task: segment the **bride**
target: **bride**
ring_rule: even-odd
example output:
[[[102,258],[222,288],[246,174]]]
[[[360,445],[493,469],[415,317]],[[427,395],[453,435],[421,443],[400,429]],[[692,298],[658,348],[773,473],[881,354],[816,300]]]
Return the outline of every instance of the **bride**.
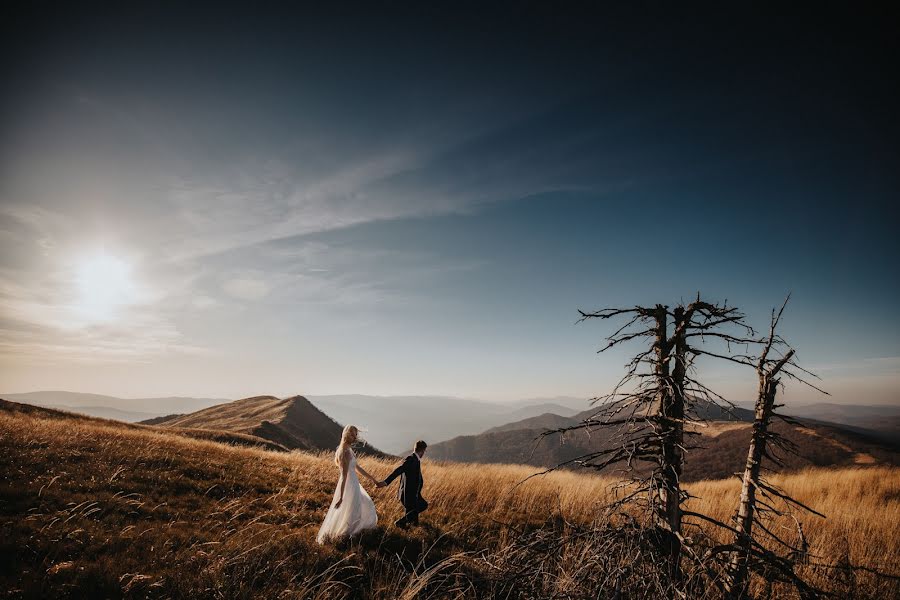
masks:
[[[334,495],[333,501],[323,521],[317,536],[317,543],[322,544],[328,541],[355,534],[366,529],[374,528],[377,523],[377,515],[373,501],[360,483],[357,472],[375,484],[376,480],[358,464],[350,445],[358,440],[358,428],[348,424],[343,431],[340,443],[335,454],[335,463],[340,469],[340,475]]]

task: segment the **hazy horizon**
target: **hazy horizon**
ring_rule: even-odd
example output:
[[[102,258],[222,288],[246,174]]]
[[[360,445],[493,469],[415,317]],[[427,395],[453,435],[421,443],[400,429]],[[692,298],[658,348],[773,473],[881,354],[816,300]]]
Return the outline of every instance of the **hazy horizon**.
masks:
[[[185,8],[173,19],[163,6],[94,13],[84,7],[21,8],[15,31],[4,38],[8,92],[0,102],[0,387],[11,390],[72,390],[126,397],[182,396],[238,398],[261,394],[441,395],[495,401],[559,396],[590,398],[610,392],[634,346],[596,355],[615,323],[577,322],[579,309],[677,302],[698,294],[742,308],[755,328],[766,330],[770,310],[792,293],[781,329],[802,366],[819,374],[830,397],[788,382],[785,401],[900,405],[900,322],[896,317],[900,237],[896,236],[900,130],[887,59],[897,41],[869,17],[840,15],[810,21],[804,11],[775,20],[756,7],[730,7],[734,18],[717,19],[704,11],[632,15],[614,8],[559,14],[539,6],[480,12],[476,24],[461,11],[380,9],[372,14],[300,10],[286,14],[220,6],[214,16]],[[755,374],[701,359],[701,375],[714,390],[740,402],[755,397]]]
[[[529,397],[510,397],[494,398],[444,395],[423,393],[395,395],[389,394],[368,394],[355,392],[323,394],[298,392],[282,394],[257,393],[246,396],[219,396],[187,395],[175,393],[155,395],[138,395],[134,396],[106,394],[88,391],[35,389],[23,391],[0,391],[0,398],[38,394],[70,393],[91,396],[101,396],[114,399],[131,400],[142,400],[160,398],[187,398],[201,400],[220,400],[224,402],[230,402],[256,396],[271,396],[282,398],[301,396],[309,399],[320,398],[351,397],[389,399],[405,399],[416,398],[458,400],[469,402],[479,402],[502,405],[528,405],[560,403],[571,404],[583,401],[585,409],[592,406],[591,401],[596,397],[582,397],[570,395],[564,395]],[[799,406],[815,404],[840,404],[864,406],[880,406],[900,408],[900,404],[893,396],[886,401],[868,400],[856,402],[840,402],[829,396],[817,395],[804,400],[793,397],[784,398],[784,403],[789,406]],[[752,396],[727,398],[736,404],[751,405],[756,401]]]

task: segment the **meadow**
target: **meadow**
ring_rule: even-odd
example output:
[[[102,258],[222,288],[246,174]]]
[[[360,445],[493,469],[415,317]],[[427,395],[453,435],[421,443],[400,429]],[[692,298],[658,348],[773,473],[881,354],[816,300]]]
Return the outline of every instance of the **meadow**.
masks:
[[[422,527],[404,531],[391,525],[400,515],[394,487],[371,491],[381,518],[377,529],[338,544],[316,545],[315,534],[333,493],[337,471],[328,454],[274,452],[182,436],[161,429],[128,427],[97,419],[50,419],[35,415],[0,413],[0,592],[7,597],[34,598],[126,597],[131,598],[327,598],[612,597],[617,586],[627,590],[641,574],[628,566],[627,549],[602,548],[589,532],[606,518],[602,506],[613,496],[615,480],[581,472],[557,472],[529,479],[534,467],[424,462],[425,496],[431,503]],[[827,515],[826,519],[810,516],[802,518],[812,551],[805,576],[839,597],[888,598],[900,595],[897,579],[850,567],[861,566],[900,576],[900,468],[864,466],[810,470],[773,478],[789,493]],[[688,507],[726,521],[737,507],[738,481],[693,482],[687,487],[694,497]],[[394,461],[363,456],[359,462],[377,477],[389,473]],[[790,590],[776,588],[774,597],[790,597]],[[764,581],[755,581],[755,590],[764,589]],[[773,525],[795,528],[793,522]]]

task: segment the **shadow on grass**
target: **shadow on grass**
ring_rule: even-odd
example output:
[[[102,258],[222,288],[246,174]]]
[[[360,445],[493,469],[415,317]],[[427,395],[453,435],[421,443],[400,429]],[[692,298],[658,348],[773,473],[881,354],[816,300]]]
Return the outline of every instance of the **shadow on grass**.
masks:
[[[334,543],[335,550],[342,553],[358,552],[363,555],[375,556],[394,562],[398,562],[408,573],[429,568],[447,557],[458,541],[455,537],[427,523],[421,525],[404,530],[391,525],[365,531],[358,535],[343,539]]]

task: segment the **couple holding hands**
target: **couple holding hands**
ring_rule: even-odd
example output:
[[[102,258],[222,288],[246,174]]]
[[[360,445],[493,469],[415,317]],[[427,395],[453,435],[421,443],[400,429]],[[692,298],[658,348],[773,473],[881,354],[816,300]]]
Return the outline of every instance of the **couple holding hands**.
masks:
[[[421,496],[422,485],[421,460],[428,446],[422,439],[415,443],[414,450],[384,481],[378,481],[358,465],[356,456],[350,446],[358,440],[358,427],[349,424],[343,429],[341,441],[335,453],[335,463],[341,469],[332,503],[324,519],[317,536],[318,543],[343,538],[376,526],[378,519],[374,502],[360,483],[358,475],[365,477],[379,488],[389,486],[395,478],[400,477],[399,500],[404,508],[404,514],[395,524],[401,528],[418,524],[418,515],[428,508],[428,504]]]

